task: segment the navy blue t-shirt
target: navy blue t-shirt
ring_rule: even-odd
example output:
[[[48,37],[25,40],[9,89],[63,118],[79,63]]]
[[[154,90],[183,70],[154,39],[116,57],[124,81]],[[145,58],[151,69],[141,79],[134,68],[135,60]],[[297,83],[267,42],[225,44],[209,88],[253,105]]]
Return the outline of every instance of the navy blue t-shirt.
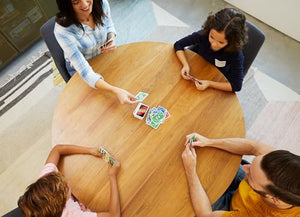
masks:
[[[179,50],[183,50],[187,46],[196,45],[196,50],[193,50],[196,52],[209,62],[218,68],[223,74],[230,83],[232,88],[232,92],[240,91],[242,86],[244,75],[243,71],[244,69],[243,65],[244,61],[244,57],[242,51],[232,52],[228,52],[224,51],[224,48],[218,51],[211,50],[208,35],[204,35],[199,32],[195,32],[175,42],[174,46],[175,52]]]

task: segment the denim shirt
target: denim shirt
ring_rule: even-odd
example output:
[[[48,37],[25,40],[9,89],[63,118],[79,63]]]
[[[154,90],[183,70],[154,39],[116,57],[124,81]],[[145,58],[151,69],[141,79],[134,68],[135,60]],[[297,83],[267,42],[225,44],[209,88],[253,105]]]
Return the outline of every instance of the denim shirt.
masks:
[[[103,0],[103,10],[106,16],[103,21],[104,25],[95,25],[95,29],[92,29],[90,26],[83,24],[84,31],[79,27],[74,24],[67,27],[64,27],[55,22],[54,33],[56,38],[58,42],[62,49],[63,49],[68,71],[71,76],[77,71],[84,80],[90,86],[94,88],[97,81],[103,77],[99,74],[94,72],[87,60],[92,58],[101,53],[100,47],[107,41],[107,34],[111,32],[116,33],[113,22],[111,18],[109,4],[107,0]]]

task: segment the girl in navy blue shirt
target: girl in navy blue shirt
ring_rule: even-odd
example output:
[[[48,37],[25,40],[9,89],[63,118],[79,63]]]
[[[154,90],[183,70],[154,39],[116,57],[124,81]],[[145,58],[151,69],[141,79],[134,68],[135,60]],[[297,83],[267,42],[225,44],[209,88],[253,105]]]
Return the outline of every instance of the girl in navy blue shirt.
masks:
[[[192,50],[196,52],[209,62],[214,65],[223,73],[227,80],[227,82],[217,82],[209,80],[199,80],[194,82],[197,89],[204,90],[209,87],[225,91],[230,91],[235,92],[241,90],[244,76],[243,70],[244,58],[242,51],[243,45],[247,42],[247,37],[245,21],[245,16],[241,13],[234,9],[229,8],[225,8],[214,14],[209,15],[201,30],[185,37],[175,43],[174,48],[177,56],[182,65],[181,74],[184,79],[191,80],[190,74],[190,67],[184,52],[184,48],[188,46],[193,46]]]

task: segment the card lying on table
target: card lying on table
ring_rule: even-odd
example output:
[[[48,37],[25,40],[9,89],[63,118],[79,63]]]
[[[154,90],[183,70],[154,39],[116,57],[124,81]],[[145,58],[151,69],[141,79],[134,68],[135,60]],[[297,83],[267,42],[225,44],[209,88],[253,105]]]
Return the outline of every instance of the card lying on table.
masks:
[[[114,160],[112,156],[110,155],[108,151],[106,151],[102,146],[101,148],[100,146],[99,151],[102,155],[102,159],[106,162],[109,162],[112,167],[114,164]]]
[[[156,107],[158,108],[154,107],[150,109],[146,118],[146,124],[150,126],[155,129],[158,129],[159,126],[165,122],[165,120],[169,118],[170,116],[170,114],[167,109],[161,106]]]

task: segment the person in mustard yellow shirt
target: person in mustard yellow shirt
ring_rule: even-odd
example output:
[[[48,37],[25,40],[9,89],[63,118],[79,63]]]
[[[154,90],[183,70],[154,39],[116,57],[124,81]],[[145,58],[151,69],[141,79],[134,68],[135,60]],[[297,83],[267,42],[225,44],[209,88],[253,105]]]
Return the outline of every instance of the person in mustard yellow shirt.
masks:
[[[195,213],[197,217],[263,217],[300,217],[300,156],[294,154],[284,150],[277,150],[256,141],[240,138],[209,139],[196,133],[194,133],[186,136],[185,148],[182,154],[183,163],[188,183],[192,205]],[[212,206],[211,205],[205,191],[202,186],[196,171],[196,163],[197,157],[195,149],[199,147],[212,147],[220,149],[236,154],[243,155],[254,155],[256,156],[252,163],[243,165],[242,168],[245,173],[245,178],[239,184],[238,188],[232,193],[227,190],[224,194],[231,194],[232,198],[225,197],[226,201],[230,203],[229,210],[214,210],[215,205],[224,203],[224,195]],[[194,135],[195,141],[190,144],[189,140]]]

